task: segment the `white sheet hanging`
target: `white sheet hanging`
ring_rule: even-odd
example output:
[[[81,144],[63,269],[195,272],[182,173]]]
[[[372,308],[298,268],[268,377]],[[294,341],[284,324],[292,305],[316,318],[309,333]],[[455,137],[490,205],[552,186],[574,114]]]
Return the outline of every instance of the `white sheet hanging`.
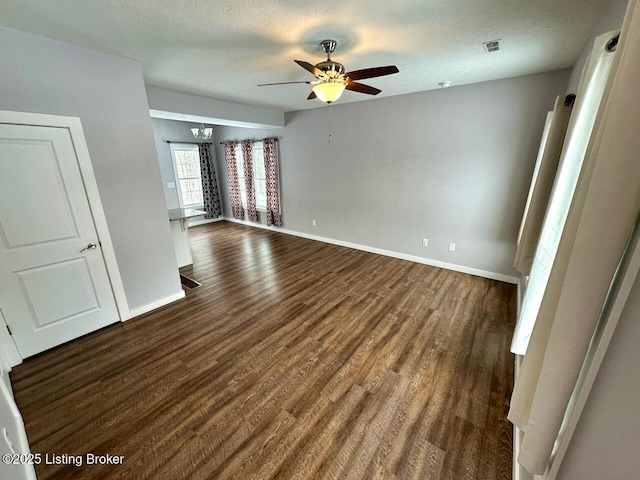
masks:
[[[565,138],[559,165],[534,258],[529,280],[514,334],[511,347],[513,353],[522,355],[526,353],[532,331],[535,324],[562,233],[584,159],[613,59],[614,54],[605,50],[605,44],[619,32],[611,32],[596,38],[594,49],[585,67]]]
[[[531,473],[543,474],[549,464],[556,439],[612,278],[640,209],[640,163],[638,157],[640,138],[636,127],[640,122],[640,98],[637,87],[640,83],[640,13],[637,0],[631,0],[609,79],[584,157],[584,161],[560,236],[555,257],[539,313],[513,394],[509,419],[525,432],[518,459],[519,463]],[[596,38],[596,55],[616,32]]]

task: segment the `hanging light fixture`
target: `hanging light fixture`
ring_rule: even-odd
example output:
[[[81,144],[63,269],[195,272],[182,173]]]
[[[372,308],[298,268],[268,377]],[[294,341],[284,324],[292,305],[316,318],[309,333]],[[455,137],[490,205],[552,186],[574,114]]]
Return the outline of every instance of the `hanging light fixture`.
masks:
[[[346,83],[338,81],[329,80],[323,82],[316,85],[312,88],[313,91],[320,100],[327,103],[332,103],[339,99],[346,87]]]
[[[192,128],[191,131],[195,139],[200,140],[207,140],[211,139],[213,131],[213,128],[209,127],[205,128],[203,124],[201,123],[200,127],[196,128]]]

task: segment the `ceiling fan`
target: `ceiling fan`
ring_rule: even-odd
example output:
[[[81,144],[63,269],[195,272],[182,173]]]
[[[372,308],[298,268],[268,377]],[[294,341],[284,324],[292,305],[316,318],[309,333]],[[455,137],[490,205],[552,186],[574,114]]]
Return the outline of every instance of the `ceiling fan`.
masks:
[[[293,60],[299,65],[314,75],[316,79],[312,81],[282,82],[257,85],[264,86],[303,83],[313,85],[313,90],[307,98],[309,100],[317,98],[327,103],[332,103],[338,99],[345,89],[371,95],[377,95],[381,90],[355,81],[359,80],[388,75],[400,72],[396,66],[391,66],[368,68],[345,73],[344,65],[331,59],[331,55],[335,50],[337,44],[336,40],[324,40],[320,44],[328,59],[315,65],[299,60]]]

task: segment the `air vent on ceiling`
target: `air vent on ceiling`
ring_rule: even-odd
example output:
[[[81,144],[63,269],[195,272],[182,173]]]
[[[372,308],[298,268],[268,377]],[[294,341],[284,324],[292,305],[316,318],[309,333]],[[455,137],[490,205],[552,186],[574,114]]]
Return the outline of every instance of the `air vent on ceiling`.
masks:
[[[490,41],[486,42],[483,42],[483,45],[486,52],[489,53],[495,52],[500,50],[501,48],[501,41],[502,40],[499,39]]]

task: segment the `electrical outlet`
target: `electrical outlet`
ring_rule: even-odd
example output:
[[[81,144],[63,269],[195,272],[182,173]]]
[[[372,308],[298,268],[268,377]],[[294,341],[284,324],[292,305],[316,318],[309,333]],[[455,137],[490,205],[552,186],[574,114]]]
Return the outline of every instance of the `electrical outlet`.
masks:
[[[449,248],[447,249],[451,252],[455,252],[456,246],[456,244],[454,243],[449,243]]]
[[[315,219],[311,221],[311,225],[314,227],[318,226],[317,225],[317,223]]]
[[[428,245],[428,239],[424,238],[422,240],[422,245],[423,247],[427,247]]]

